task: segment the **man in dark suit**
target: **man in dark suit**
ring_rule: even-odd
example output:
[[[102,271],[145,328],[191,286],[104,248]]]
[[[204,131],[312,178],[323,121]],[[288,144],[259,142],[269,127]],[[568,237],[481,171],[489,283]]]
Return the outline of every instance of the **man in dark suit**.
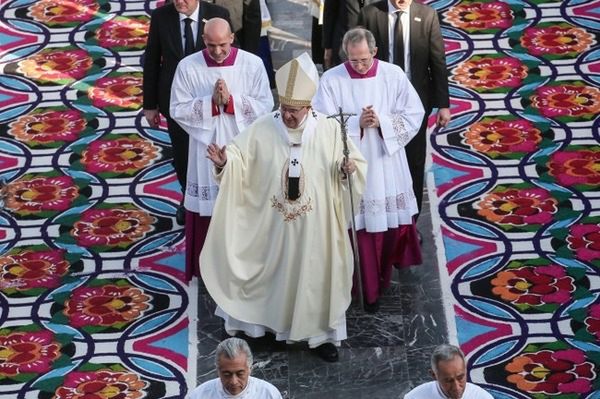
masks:
[[[184,57],[205,47],[202,37],[204,21],[214,17],[220,17],[229,21],[229,12],[222,7],[199,0],[175,0],[168,4],[152,11],[149,34],[143,62],[143,103],[144,115],[150,126],[154,128],[158,127],[160,119],[159,113],[165,116],[172,145],[173,163],[177,177],[183,190],[185,190],[186,180],[189,138],[187,134],[170,116],[169,111],[171,86],[177,65]],[[176,219],[179,224],[183,224],[185,219],[185,210],[181,203],[176,214]],[[185,35],[186,29],[192,35]]]
[[[410,0],[380,0],[363,8],[357,23],[371,31],[375,37],[378,49],[378,58],[402,66],[419,96],[426,112],[420,130],[405,148],[413,182],[413,186],[419,209],[422,207],[423,185],[427,143],[426,139],[427,119],[433,108],[438,108],[436,123],[437,127],[445,127],[450,120],[448,81],[448,73],[446,65],[444,44],[437,14],[432,7]],[[397,18],[401,18],[402,29],[398,31]],[[404,50],[402,57],[398,51],[398,46],[402,46]],[[388,9],[390,3],[394,8]],[[409,44],[405,46],[406,37]],[[399,10],[404,13],[400,17]],[[404,38],[401,43],[400,37]]]
[[[358,17],[361,10],[365,3],[365,0],[324,0],[323,17],[323,27],[322,25],[323,38],[322,45],[324,49],[323,64],[324,68],[328,69],[341,63],[340,51],[343,37],[348,30],[357,26]]]

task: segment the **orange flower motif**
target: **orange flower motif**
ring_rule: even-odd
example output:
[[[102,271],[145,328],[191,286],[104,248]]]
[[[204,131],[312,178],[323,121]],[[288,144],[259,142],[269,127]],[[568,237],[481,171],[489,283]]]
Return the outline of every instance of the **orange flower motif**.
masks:
[[[446,17],[450,24],[458,28],[472,32],[483,31],[492,29],[494,30],[505,29],[511,26],[513,18],[512,11],[509,6],[504,2],[496,1],[494,2],[464,2],[454,6],[446,13]]]
[[[518,59],[509,57],[475,56],[458,66],[454,75],[454,79],[466,87],[481,91],[496,89],[508,89],[520,86],[528,74],[528,68]]]
[[[539,27],[531,27],[526,29],[520,40],[523,47],[527,49],[530,54],[541,56],[546,55],[566,55],[570,54],[577,55],[588,50],[593,43],[593,36],[582,28],[576,27],[566,24],[560,24],[558,25]]]
[[[572,84],[565,84],[544,86],[536,90],[536,94],[531,97],[532,106],[539,109],[540,113],[545,116],[550,118],[561,117],[582,117],[591,118],[600,114],[600,89],[595,87]]]
[[[68,209],[73,201],[79,196],[79,190],[70,176],[47,177],[43,176],[20,180],[9,183],[6,188],[7,192],[6,207],[21,215],[28,215],[46,211],[62,211]]]
[[[42,51],[18,63],[18,72],[29,78],[37,80],[43,83],[50,83],[62,85],[71,83],[84,77],[89,69],[92,67],[93,61],[85,50],[65,48],[51,48],[42,50]]]
[[[531,122],[523,119],[509,120],[505,120],[493,118],[486,118],[485,120],[472,124],[465,133],[465,143],[478,151],[492,156],[496,156],[507,153],[514,153],[523,152],[527,153],[535,151],[538,145],[542,140],[541,133]]]
[[[149,141],[136,137],[132,138],[123,138],[115,140],[100,140],[92,142],[84,152],[81,162],[85,166],[87,171],[94,173],[108,172],[133,174],[150,164],[158,155],[159,149]]]
[[[42,110],[19,117],[16,121],[10,123],[8,132],[18,140],[23,142],[44,143],[50,143],[58,141],[65,141],[70,142],[76,140],[81,132],[86,128],[87,123],[78,110]]]
[[[75,1],[69,0],[41,0],[33,3],[29,12],[32,17],[38,21],[49,25],[72,24],[86,22],[92,19],[99,10],[99,5],[96,0],[79,0]]]
[[[484,217],[489,221],[500,224],[508,224],[518,226],[536,224],[545,224],[552,221],[552,215],[558,211],[558,201],[550,196],[549,192],[543,189],[530,187],[532,188],[514,189],[513,188],[496,190],[485,196],[477,205],[479,208],[478,214]]]
[[[57,389],[53,399],[137,399],[147,396],[143,390],[149,384],[141,380],[139,376],[131,372],[117,372],[110,370],[99,370],[90,372],[72,372],[67,375],[63,385]]]
[[[149,309],[151,297],[138,288],[130,285],[120,286],[112,284],[108,284],[100,287],[81,287],[76,289],[69,300],[65,304],[64,314],[68,317],[72,325],[76,327],[95,326],[111,327],[124,323],[129,323],[141,317],[145,311]]]
[[[145,17],[135,18],[119,16],[102,24],[96,33],[96,37],[101,46],[107,48],[112,48],[116,47],[125,48],[143,48],[146,44],[147,37],[149,30],[149,20]]]
[[[142,75],[138,73],[127,75],[110,76],[98,79],[95,86],[88,89],[88,95],[94,106],[101,108],[113,106],[134,110],[140,109],[142,102]]]
[[[52,367],[52,363],[61,356],[60,352],[61,346],[53,340],[54,336],[52,332],[48,331],[30,332],[19,332],[15,331],[5,335],[0,335],[0,377],[13,377],[18,374],[27,373],[47,373]]]
[[[36,251],[27,250],[14,254],[0,256],[0,289],[4,290],[11,289],[15,289],[19,291],[24,291],[36,288],[54,288],[60,285],[62,277],[67,273],[70,265],[64,258],[64,250],[58,250]]]

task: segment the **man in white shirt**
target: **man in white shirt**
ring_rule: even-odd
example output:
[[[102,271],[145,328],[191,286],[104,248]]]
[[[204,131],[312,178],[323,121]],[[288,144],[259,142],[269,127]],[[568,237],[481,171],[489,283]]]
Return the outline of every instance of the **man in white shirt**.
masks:
[[[467,373],[465,360],[463,352],[457,346],[443,344],[436,347],[433,352],[431,358],[431,368],[430,372],[435,380],[419,385],[404,396],[404,399],[493,399],[492,395],[476,385],[467,382]]]
[[[280,392],[272,384],[257,378],[251,377],[253,358],[251,351],[248,345],[244,340],[237,338],[228,338],[220,343],[217,347],[216,352],[216,365],[218,374],[218,378],[204,382],[189,394],[188,399],[218,399],[222,398],[251,399],[257,398],[264,399],[282,399]]]

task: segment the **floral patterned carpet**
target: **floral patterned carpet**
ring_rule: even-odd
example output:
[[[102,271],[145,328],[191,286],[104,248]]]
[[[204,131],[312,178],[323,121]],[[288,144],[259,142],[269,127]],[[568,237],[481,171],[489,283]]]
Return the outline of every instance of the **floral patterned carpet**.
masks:
[[[428,2],[441,12],[450,74],[453,120],[448,128],[435,132],[430,141],[433,153],[429,179],[441,264],[446,266],[442,278],[451,337],[467,354],[470,379],[489,390],[497,398],[600,398],[600,201],[600,0],[466,1],[444,0]]]
[[[0,174],[2,180],[0,216],[0,398],[181,398],[187,391],[187,381],[195,381],[194,337],[195,293],[184,281],[183,230],[174,223],[174,213],[181,194],[171,166],[169,139],[164,130],[151,130],[141,120],[141,60],[149,24],[149,12],[156,7],[156,1],[58,0],[3,0],[0,4]]]

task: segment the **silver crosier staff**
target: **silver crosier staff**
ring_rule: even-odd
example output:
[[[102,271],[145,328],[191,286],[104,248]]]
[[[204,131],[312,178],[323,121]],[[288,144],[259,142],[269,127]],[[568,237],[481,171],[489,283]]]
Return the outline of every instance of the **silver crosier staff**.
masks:
[[[357,240],[354,203],[352,179],[352,175],[347,175],[351,209],[352,215],[351,219],[352,243],[354,263],[354,272],[357,277],[358,289],[358,299],[361,309],[364,310],[364,301],[362,279],[359,254]],[[344,163],[348,162],[349,156],[348,142],[348,137],[346,124],[350,116],[357,115],[353,113],[344,113],[341,107],[339,107],[339,113],[328,116],[328,118],[333,118],[340,124],[342,136],[343,146]]]

